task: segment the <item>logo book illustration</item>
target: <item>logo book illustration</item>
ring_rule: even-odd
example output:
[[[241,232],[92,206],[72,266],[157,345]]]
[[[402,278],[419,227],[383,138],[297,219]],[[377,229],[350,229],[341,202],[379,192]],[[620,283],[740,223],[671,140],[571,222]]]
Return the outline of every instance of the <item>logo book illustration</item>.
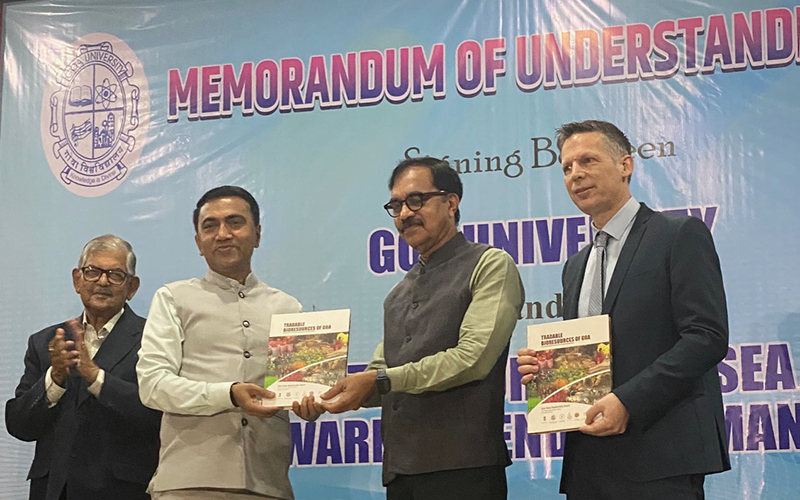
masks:
[[[110,34],[95,33],[83,37],[64,52],[62,64],[55,64],[55,79],[43,97],[41,120],[43,145],[51,170],[62,185],[75,194],[86,197],[101,196],[115,189],[126,179],[138,160],[147,137],[149,114],[149,95],[147,81],[140,61],[126,43]]]

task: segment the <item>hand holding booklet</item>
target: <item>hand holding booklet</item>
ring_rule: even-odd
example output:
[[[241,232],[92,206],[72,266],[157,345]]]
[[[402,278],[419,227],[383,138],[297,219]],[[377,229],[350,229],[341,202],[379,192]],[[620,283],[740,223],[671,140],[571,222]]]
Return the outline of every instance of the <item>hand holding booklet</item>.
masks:
[[[325,392],[346,376],[350,323],[350,309],[273,315],[271,320],[270,335],[270,352],[264,385],[268,389],[276,394],[276,398],[262,401],[263,406],[291,408],[292,403],[312,394],[317,396]]]
[[[544,433],[575,430],[584,425],[587,410],[598,400],[609,393],[612,388],[610,329],[610,319],[608,314],[528,326],[528,348],[537,351],[539,372],[527,386],[528,404],[527,433]]]

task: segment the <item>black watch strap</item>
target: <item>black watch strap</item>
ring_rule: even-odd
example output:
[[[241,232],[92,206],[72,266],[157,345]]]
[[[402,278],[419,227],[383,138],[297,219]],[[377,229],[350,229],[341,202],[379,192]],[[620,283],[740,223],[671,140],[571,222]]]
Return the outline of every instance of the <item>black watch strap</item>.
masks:
[[[376,387],[379,394],[383,395],[389,393],[391,390],[391,381],[388,377],[386,373],[385,369],[378,369],[377,372],[376,383]]]

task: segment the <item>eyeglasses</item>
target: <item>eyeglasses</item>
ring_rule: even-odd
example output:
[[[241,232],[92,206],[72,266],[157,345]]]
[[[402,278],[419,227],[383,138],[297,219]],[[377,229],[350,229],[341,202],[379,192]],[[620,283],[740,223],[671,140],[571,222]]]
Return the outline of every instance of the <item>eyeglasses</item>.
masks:
[[[451,193],[441,190],[438,191],[422,193],[413,193],[403,200],[392,200],[385,204],[383,207],[392,218],[400,217],[404,203],[411,211],[416,212],[422,208],[427,201],[433,197],[447,195]]]
[[[124,283],[129,275],[128,273],[118,270],[107,270],[91,266],[86,266],[80,269],[85,280],[91,282],[95,282],[99,280],[103,274],[105,274],[109,283],[113,285],[120,285]]]

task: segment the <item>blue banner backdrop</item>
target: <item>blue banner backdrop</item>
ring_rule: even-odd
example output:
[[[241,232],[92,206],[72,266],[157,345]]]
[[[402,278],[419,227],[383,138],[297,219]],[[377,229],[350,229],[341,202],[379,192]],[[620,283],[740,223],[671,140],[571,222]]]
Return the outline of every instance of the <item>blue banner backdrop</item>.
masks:
[[[69,279],[83,243],[109,231],[131,240],[139,257],[142,285],[131,306],[145,315],[154,290],[166,282],[204,274],[205,264],[195,248],[190,213],[199,194],[218,184],[242,184],[262,202],[264,237],[253,262],[257,275],[300,299],[306,309],[353,308],[351,369],[367,362],[382,333],[382,300],[416,258],[396,234],[381,205],[389,198],[385,183],[394,164],[406,155],[446,156],[463,175],[463,230],[468,237],[506,249],[517,261],[528,293],[512,343],[512,352],[523,345],[525,325],[561,316],[560,264],[587,242],[588,222],[566,196],[552,138],[562,122],[593,118],[611,121],[628,133],[636,148],[632,193],[651,206],[699,216],[712,228],[721,258],[729,303],[732,345],[720,369],[734,470],[707,479],[708,499],[796,499],[800,454],[800,401],[794,369],[800,347],[799,229],[793,210],[800,173],[795,167],[800,110],[796,94],[800,78],[800,6],[775,0],[732,0],[721,6],[687,0],[644,2],[631,0],[468,2],[165,1],[157,2],[62,0],[5,4],[0,166],[0,393],[9,398],[20,376],[27,335],[81,310]],[[298,498],[381,499],[379,411],[364,410],[338,418],[326,416],[315,423],[294,422],[293,480]],[[509,362],[506,413],[508,446],[515,463],[508,469],[510,498],[556,499],[561,466],[562,436],[526,437],[522,394],[513,359]],[[0,434],[0,486],[3,498],[27,498],[26,474],[34,447]]]

